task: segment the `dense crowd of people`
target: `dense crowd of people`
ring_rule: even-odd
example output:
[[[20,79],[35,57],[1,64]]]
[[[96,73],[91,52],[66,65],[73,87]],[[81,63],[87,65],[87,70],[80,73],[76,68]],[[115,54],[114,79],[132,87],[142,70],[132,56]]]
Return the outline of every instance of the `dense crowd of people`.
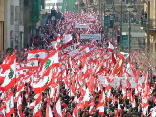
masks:
[[[7,55],[0,67],[0,80],[1,84],[0,97],[0,117],[156,117],[156,79],[154,76],[154,72],[151,76],[147,71],[141,71],[133,65],[131,54],[122,52],[115,53],[113,48],[112,39],[110,39],[103,34],[102,26],[98,20],[98,15],[94,13],[77,13],[67,12],[63,14],[63,18],[59,20],[52,19],[43,27],[38,27],[36,30],[36,36],[32,37],[31,42],[31,46],[22,50],[17,50]],[[82,39],[79,34],[96,34],[101,33],[101,40],[94,40],[94,38],[88,39]],[[84,24],[89,24],[89,28],[76,28],[76,23],[86,25]],[[70,39],[70,35],[72,35],[72,39]]]

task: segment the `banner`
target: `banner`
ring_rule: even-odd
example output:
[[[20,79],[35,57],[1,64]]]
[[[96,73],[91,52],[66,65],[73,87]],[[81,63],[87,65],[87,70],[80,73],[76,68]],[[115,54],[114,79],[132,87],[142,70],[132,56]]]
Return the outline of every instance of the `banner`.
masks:
[[[80,34],[80,39],[90,39],[101,40],[101,34]]]
[[[108,79],[112,79],[114,80],[110,83],[109,84],[110,85],[115,88],[120,86],[120,79],[122,81],[122,85],[126,87],[126,77],[113,77]],[[108,84],[107,79],[106,81],[106,76],[98,75],[98,78],[100,82],[103,86],[104,87],[106,87]],[[136,86],[135,78],[131,77],[127,77],[127,78],[129,81],[132,87],[133,88],[137,87]],[[138,83],[141,84],[145,82],[145,78],[144,77],[140,77]]]
[[[89,28],[90,27],[89,24],[81,24],[75,23],[75,28]]]

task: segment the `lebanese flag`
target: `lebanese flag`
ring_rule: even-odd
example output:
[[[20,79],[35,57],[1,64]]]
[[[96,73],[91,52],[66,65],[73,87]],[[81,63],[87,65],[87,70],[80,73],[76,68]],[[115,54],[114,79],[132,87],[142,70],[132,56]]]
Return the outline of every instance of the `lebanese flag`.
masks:
[[[111,94],[112,85],[111,87],[110,85],[106,87],[105,92],[107,100],[112,100],[113,96],[112,98],[112,92]]]
[[[123,60],[125,60],[129,57],[129,53],[119,52],[118,53],[119,57]]]
[[[6,114],[5,110],[6,104],[2,105],[1,104],[0,110],[1,114],[0,112],[0,117],[6,117],[6,115],[4,114]]]
[[[108,48],[108,52],[113,52],[114,48],[114,46],[109,42]]]
[[[119,100],[118,103],[118,112],[121,113],[122,111],[121,106],[120,108]]]
[[[116,63],[116,58],[114,53],[112,53],[112,57],[111,55],[112,61],[115,65]]]
[[[18,116],[21,117],[25,117],[25,115],[23,114],[21,109],[19,109],[18,112]]]
[[[34,117],[38,116],[37,117],[41,116],[41,104],[42,102],[41,101],[37,104],[36,105],[34,108],[33,113],[33,117]]]
[[[156,105],[155,107],[151,109],[151,117],[156,117]]]
[[[126,86],[125,88],[122,84],[122,89],[123,99],[126,99],[127,97],[127,91]]]
[[[17,105],[17,109],[21,109],[22,107],[22,97],[20,95],[18,98]]]
[[[123,60],[121,59],[119,59],[114,68],[112,72],[113,74],[117,74],[122,70],[123,64]]]
[[[131,88],[131,84],[127,77],[126,78],[126,84],[127,88]]]
[[[34,91],[36,94],[41,92],[45,90],[50,84],[52,79],[52,67],[51,67],[45,72],[44,72],[42,77],[39,81],[39,82],[33,84],[32,86],[34,89]]]
[[[62,116],[61,103],[59,98],[55,106],[54,107],[54,113],[55,117],[62,117]]]
[[[49,102],[47,102],[46,113],[46,117],[53,117],[52,111],[50,106]]]
[[[43,49],[41,50],[33,50],[29,52],[27,58],[28,60],[33,59],[42,60],[46,58],[47,56],[47,50]]]
[[[68,35],[64,35],[63,41],[63,45],[62,46],[66,45],[67,44],[72,42],[73,40],[72,39],[72,35],[70,34],[66,34]]]
[[[58,66],[59,64],[58,55],[58,51],[54,50],[52,53],[47,56],[43,62],[42,69],[42,71],[44,71],[50,67],[51,65]]]
[[[68,111],[67,115],[68,117],[72,117],[72,116]]]
[[[59,33],[57,37],[57,38],[52,40],[51,44],[53,45],[53,49],[54,47],[57,51],[61,46],[62,42],[61,41],[62,37]]]
[[[6,115],[7,117],[11,117],[11,114],[15,113],[14,112],[14,100],[13,93],[10,93],[10,97],[9,95],[7,102],[6,100]]]
[[[104,91],[102,91],[99,97],[99,103],[103,103],[104,106],[106,106],[106,99]]]
[[[31,103],[30,103],[28,107],[31,109],[33,109],[35,106],[35,101]]]
[[[14,52],[12,56],[11,54],[10,63],[8,64],[10,67],[10,68],[6,70],[4,74],[5,74],[5,78],[3,84],[1,85],[1,89],[6,91],[7,90],[11,88],[15,85],[15,80],[16,82],[15,78],[16,80],[15,76],[16,70],[16,55]]]
[[[128,74],[128,76],[135,78],[135,74],[133,70],[134,66],[131,65],[133,64],[128,63],[127,66],[126,71]]]
[[[149,106],[147,97],[142,97],[142,101],[141,105],[142,107],[142,111],[143,115],[146,115],[148,109],[148,105]]]
[[[150,87],[149,79],[148,74],[146,74],[145,79],[145,85],[143,95],[145,97],[151,94]]]
[[[30,68],[28,69],[33,68],[40,66],[39,65],[38,63],[40,62],[37,60],[31,60],[27,62],[26,68]]]
[[[97,110],[99,110],[99,114],[104,114],[104,107],[103,103],[99,103],[97,106]]]

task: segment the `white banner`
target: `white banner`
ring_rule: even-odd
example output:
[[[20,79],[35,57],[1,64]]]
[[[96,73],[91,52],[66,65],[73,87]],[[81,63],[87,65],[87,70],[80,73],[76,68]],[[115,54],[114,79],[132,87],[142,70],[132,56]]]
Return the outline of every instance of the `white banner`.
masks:
[[[120,85],[120,79],[122,81],[122,85],[126,87],[126,82],[126,77],[113,77],[108,79],[113,79],[113,80],[110,84],[111,86],[115,88],[115,87],[119,87]],[[108,81],[106,80],[106,76],[98,75],[98,78],[100,82],[103,86],[104,87],[106,87],[108,84],[109,83],[105,81]],[[136,86],[135,78],[131,77],[128,77],[127,79],[128,79],[130,83],[132,88],[135,88]],[[145,82],[145,78],[144,77],[140,77],[138,83],[141,84]]]
[[[80,39],[90,39],[101,40],[101,34],[80,34]]]
[[[75,23],[75,28],[89,28],[91,26],[88,24],[83,24]]]

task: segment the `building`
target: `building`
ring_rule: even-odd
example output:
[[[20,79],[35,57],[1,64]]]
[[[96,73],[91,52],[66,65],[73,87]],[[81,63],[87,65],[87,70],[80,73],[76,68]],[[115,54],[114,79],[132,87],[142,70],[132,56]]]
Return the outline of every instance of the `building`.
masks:
[[[147,53],[149,53],[149,59],[151,59],[154,63],[156,66],[156,0],[148,0],[150,1],[145,0],[141,0],[144,4],[144,9],[142,10],[141,19],[141,27],[145,32],[146,43]]]
[[[0,0],[0,51],[3,51],[4,49],[4,0]]]
[[[62,8],[62,12],[63,12],[67,11],[78,12],[78,4],[79,0],[63,0]]]
[[[5,30],[4,33],[4,50],[6,50],[8,48],[23,48],[24,39],[23,37],[24,33],[23,16],[23,0],[4,0],[4,29]]]

